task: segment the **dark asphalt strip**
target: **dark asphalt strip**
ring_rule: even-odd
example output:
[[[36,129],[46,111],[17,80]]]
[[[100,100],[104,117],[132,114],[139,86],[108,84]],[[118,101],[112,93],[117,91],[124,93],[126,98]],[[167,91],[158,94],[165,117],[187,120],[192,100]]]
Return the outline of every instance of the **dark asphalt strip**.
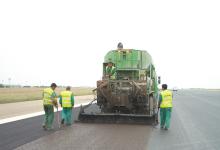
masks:
[[[26,119],[21,120],[0,125],[0,150],[10,150],[29,142],[30,142],[46,135],[53,133],[58,130],[59,130],[57,120],[57,113],[55,113],[54,124],[54,130],[52,131],[44,131],[42,127],[43,115]],[[75,114],[74,118],[77,114],[77,110],[78,112],[79,108],[74,108],[74,112],[73,113]]]

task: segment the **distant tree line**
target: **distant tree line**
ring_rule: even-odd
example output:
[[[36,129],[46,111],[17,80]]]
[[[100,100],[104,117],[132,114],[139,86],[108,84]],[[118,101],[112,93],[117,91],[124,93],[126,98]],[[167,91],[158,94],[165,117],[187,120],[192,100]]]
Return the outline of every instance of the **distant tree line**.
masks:
[[[24,85],[26,86],[18,85],[10,85],[0,84],[0,88],[34,88],[32,87],[39,88],[46,88],[50,86],[46,86],[42,85],[40,86],[36,86]],[[60,88],[64,88],[67,86],[57,86]]]
[[[17,85],[10,85],[0,84],[0,88],[4,88],[17,87],[21,87],[23,86]]]

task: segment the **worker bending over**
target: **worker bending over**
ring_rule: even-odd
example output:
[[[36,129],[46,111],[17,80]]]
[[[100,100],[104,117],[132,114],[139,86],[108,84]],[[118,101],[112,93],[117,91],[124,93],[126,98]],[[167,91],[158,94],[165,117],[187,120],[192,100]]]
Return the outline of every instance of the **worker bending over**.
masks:
[[[110,79],[114,80],[116,77],[116,68],[114,67],[112,62],[108,62],[108,65],[106,67],[106,76]]]
[[[169,90],[167,90],[167,86],[168,85],[164,84],[162,86],[162,92],[160,93],[159,102],[159,106],[158,106],[160,109],[160,125],[161,129],[163,129],[168,130],[168,129],[170,126],[170,121],[172,109],[172,103],[173,95],[171,91]]]
[[[45,88],[43,91],[43,106],[45,114],[44,118],[43,127],[46,130],[51,130],[53,127],[52,126],[54,118],[54,106],[57,107],[58,107],[57,103],[57,99],[55,98],[57,98],[56,94],[54,90],[56,89],[57,85],[54,83],[52,83],[50,87],[51,88]]]
[[[72,92],[70,90],[72,89],[68,86],[64,92],[63,90],[60,94],[60,95],[59,99],[60,97],[59,104],[60,102],[62,109],[63,107],[62,114],[62,118],[61,123],[63,126],[65,122],[66,125],[71,125],[72,123],[72,109],[74,105],[74,96]]]

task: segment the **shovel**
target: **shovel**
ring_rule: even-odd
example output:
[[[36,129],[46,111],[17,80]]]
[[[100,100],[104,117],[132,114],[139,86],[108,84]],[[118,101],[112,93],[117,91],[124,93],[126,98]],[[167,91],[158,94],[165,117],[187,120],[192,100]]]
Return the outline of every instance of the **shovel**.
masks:
[[[57,116],[58,128],[60,128],[60,114],[59,116],[58,106],[57,109]]]

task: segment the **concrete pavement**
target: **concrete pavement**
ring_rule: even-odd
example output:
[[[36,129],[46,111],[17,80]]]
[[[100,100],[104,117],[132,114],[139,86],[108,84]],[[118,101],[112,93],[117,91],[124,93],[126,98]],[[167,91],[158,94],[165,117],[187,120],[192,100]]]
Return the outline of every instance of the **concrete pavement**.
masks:
[[[219,128],[220,120],[220,102],[219,100],[220,96],[220,92],[216,91],[196,90],[184,90],[186,91],[179,92],[175,95],[174,108],[172,113],[171,128],[168,132],[163,131],[159,130],[155,130],[152,132],[148,147],[148,149],[153,150],[176,150],[174,149],[183,150],[220,150],[220,126]]]
[[[3,119],[7,118],[12,117],[23,115],[25,115],[30,113],[34,113],[38,112],[43,111],[42,102],[43,104],[42,100],[34,100],[36,101],[32,101],[18,102],[14,103],[0,104],[0,119]],[[90,102],[95,97],[92,95],[86,95],[84,96],[75,96],[75,105],[82,103]]]

